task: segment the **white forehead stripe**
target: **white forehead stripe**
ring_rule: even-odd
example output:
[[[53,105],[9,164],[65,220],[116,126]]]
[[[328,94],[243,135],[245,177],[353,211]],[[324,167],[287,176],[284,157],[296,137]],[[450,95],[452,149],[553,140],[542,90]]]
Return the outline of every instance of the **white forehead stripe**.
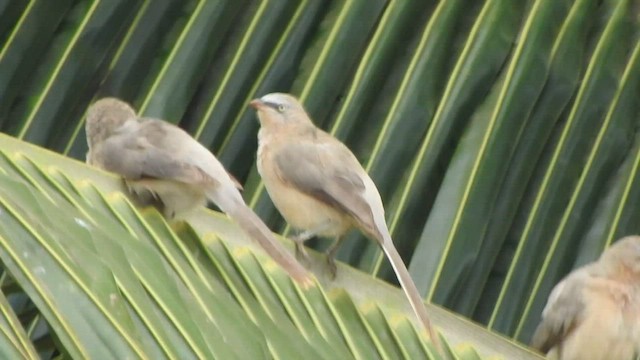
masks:
[[[284,103],[288,103],[287,98],[283,95],[279,93],[269,93],[271,94],[264,95],[261,99],[262,101],[267,102],[279,104]]]

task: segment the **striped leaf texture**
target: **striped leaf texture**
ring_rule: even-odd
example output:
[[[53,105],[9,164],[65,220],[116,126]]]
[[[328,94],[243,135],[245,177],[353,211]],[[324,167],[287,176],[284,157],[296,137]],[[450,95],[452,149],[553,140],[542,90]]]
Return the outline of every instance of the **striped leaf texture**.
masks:
[[[536,355],[449,312],[429,305],[429,313],[443,335],[441,352],[435,349],[423,331],[415,327],[412,314],[400,290],[346,266],[341,266],[340,279],[319,276],[320,281],[302,289],[234,225],[221,214],[203,211],[184,222],[168,224],[154,208],[138,211],[124,194],[125,189],[120,179],[72,160],[1,134],[3,148],[0,153],[0,258],[4,266],[0,286],[0,329],[0,352],[7,358],[56,358],[60,354],[75,359],[373,359],[476,359],[480,356],[526,359],[537,359]],[[319,258],[311,266],[321,269],[325,259]]]
[[[262,0],[84,0],[0,0],[0,131],[81,161],[85,155],[84,114],[90,103],[103,96],[116,96],[131,103],[142,115],[160,118],[181,126],[212,151],[244,186],[244,197],[273,230],[286,235],[292,233],[273,206],[255,168],[258,122],[247,102],[272,91],[289,92],[299,97],[316,123],[349,145],[380,189],[392,235],[425,299],[524,344],[530,340],[551,289],[567,272],[597,258],[603,249],[621,236],[640,233],[640,195],[638,117],[640,90],[639,0]],[[13,140],[1,136],[2,262],[9,271],[1,279],[6,297],[0,297],[0,325],[9,354],[33,355],[35,350],[57,348],[77,357],[90,356],[85,342],[96,343],[96,350],[124,357],[189,354],[194,357],[261,357],[294,358],[299,354],[329,356],[328,344],[356,358],[396,358],[431,349],[413,338],[412,327],[390,328],[386,308],[371,307],[354,322],[347,313],[357,302],[348,294],[318,295],[317,305],[279,275],[261,275],[258,285],[240,289],[248,273],[267,273],[252,256],[234,255],[223,235],[204,246],[189,228],[169,229],[153,211],[136,212],[116,191],[115,183],[84,169],[72,182],[65,161],[54,174],[43,169],[54,155],[13,154]],[[378,245],[353,231],[338,252],[338,259],[393,284],[395,278]],[[482,340],[458,345],[447,343],[463,358],[494,353],[476,348]],[[345,323],[295,310],[302,306],[325,307],[331,302],[331,315]],[[259,339],[252,349],[232,336],[244,328]],[[66,230],[75,232],[73,251],[58,243]],[[263,330],[282,319],[290,327],[266,335]],[[30,249],[11,239],[18,234],[39,245]],[[130,245],[110,245],[106,238],[131,237]],[[20,322],[11,309],[30,320],[23,330],[14,325]],[[82,310],[97,312],[91,323],[83,322]],[[329,242],[322,238],[309,244],[323,251]],[[24,252],[44,257],[42,262],[30,263]],[[440,324],[445,338],[461,334]],[[78,304],[71,306],[65,297],[78,292]],[[372,338],[373,327],[387,328]],[[46,336],[48,322],[57,336]],[[474,327],[472,332],[492,335]],[[211,231],[224,232],[224,224]]]

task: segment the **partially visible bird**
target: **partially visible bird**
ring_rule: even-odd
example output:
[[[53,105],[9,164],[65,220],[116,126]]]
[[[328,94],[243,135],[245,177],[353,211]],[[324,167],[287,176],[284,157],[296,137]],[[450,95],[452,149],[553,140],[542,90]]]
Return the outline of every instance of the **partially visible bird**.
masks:
[[[620,360],[633,359],[640,354],[640,236],[627,236],[616,242],[603,253],[598,260],[573,271],[555,286],[542,313],[542,319],[533,336],[531,346],[548,355],[548,359],[575,360],[604,360],[611,359]]]
[[[257,111],[260,124],[257,166],[266,188],[275,206],[292,227],[305,231],[295,238],[298,253],[304,254],[303,242],[316,235],[336,238],[327,253],[327,259],[334,275],[336,270],[334,256],[344,234],[353,227],[358,228],[371,238],[376,240],[386,254],[411,305],[422,325],[428,332],[434,344],[439,348],[439,340],[427,314],[423,301],[394,245],[386,224],[382,201],[375,184],[350,150],[337,139],[315,126],[298,100],[289,94],[272,93],[249,102]]]
[[[286,251],[256,214],[246,205],[238,189],[239,185],[227,172],[222,165],[212,153],[179,127],[161,120],[146,118],[139,118],[131,106],[117,98],[103,98],[91,105],[87,111],[86,122],[86,132],[89,150],[87,154],[87,163],[122,176],[130,190],[141,195],[151,193],[162,202],[164,214],[169,218],[180,217],[210,200],[234,220],[243,230],[260,244],[273,259],[277,262],[299,283],[309,284],[311,280],[309,273]]]

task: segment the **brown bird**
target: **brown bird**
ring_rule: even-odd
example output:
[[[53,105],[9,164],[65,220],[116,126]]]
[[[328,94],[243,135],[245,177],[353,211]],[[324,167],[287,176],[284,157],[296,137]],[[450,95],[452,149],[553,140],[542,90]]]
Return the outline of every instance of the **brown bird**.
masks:
[[[237,222],[244,231],[258,242],[274,260],[280,264],[297,282],[307,285],[312,281],[309,274],[278,242],[268,228],[245,203],[239,191],[237,182],[231,177],[213,154],[179,127],[161,120],[137,117],[133,108],[126,103],[115,98],[103,98],[89,107],[86,118],[86,133],[89,150],[87,154],[87,163],[121,175],[132,192],[143,195],[150,193],[163,203],[165,216],[174,218],[205,204],[210,200]]]
[[[628,236],[616,242],[602,254],[598,260],[573,271],[554,287],[542,314],[542,319],[533,337],[531,345],[547,355],[550,359],[573,360],[603,360],[612,359],[619,360],[634,359],[640,352],[640,236]]]
[[[291,95],[279,93],[273,93],[251,101],[250,105],[256,109],[261,126],[258,136],[259,140],[257,166],[266,188],[275,206],[291,226],[305,231],[294,239],[298,254],[305,254],[303,242],[316,235],[336,238],[326,254],[333,276],[336,270],[334,260],[335,252],[343,236],[349,229],[356,227],[380,244],[395,271],[397,277],[415,313],[437,347],[440,342],[429,320],[423,301],[394,245],[386,224],[383,205],[375,184],[350,150],[337,139],[315,126],[298,100]]]

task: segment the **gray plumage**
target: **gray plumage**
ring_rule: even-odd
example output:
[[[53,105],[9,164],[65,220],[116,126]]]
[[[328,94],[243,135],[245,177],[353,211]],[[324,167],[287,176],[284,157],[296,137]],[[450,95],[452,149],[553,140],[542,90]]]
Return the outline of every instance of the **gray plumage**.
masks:
[[[206,204],[207,200],[212,201],[240,225],[243,230],[260,243],[265,250],[299,282],[308,283],[310,279],[305,269],[283,249],[266,226],[252,210],[246,206],[238,189],[240,185],[226,171],[222,165],[211,152],[180,128],[161,120],[137,117],[134,110],[127,104],[115,98],[104,98],[91,105],[87,112],[86,129],[89,151],[87,155],[87,163],[115,173],[123,177],[131,191],[143,196],[151,194],[162,202],[165,215],[170,218],[181,217],[190,211]]]

